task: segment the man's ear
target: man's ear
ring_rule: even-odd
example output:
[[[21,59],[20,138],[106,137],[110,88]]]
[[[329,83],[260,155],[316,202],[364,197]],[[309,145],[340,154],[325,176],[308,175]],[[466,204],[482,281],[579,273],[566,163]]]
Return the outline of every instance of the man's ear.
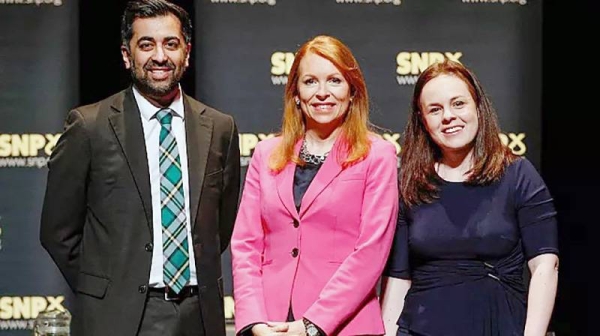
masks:
[[[189,61],[191,50],[191,45],[189,42],[186,46],[186,53],[185,66],[186,68],[189,67]]]
[[[131,66],[130,54],[127,48],[123,45],[121,47],[121,52],[123,61],[126,69],[130,69],[132,65]]]

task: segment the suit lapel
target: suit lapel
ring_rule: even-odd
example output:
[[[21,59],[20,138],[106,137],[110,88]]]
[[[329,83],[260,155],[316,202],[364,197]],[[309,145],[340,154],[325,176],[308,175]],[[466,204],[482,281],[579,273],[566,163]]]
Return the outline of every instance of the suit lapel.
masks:
[[[213,123],[212,119],[202,114],[206,108],[202,103],[192,101],[188,96],[184,95],[184,104],[185,124],[187,148],[189,184],[191,227],[194,228],[196,220],[198,205],[200,199],[211,143],[213,128]]]
[[[299,217],[298,212],[295,206],[293,191],[293,183],[296,165],[294,162],[290,162],[285,167],[276,177],[277,191],[280,199],[283,204],[288,211],[294,218],[298,219]],[[294,154],[298,155],[301,146],[302,140],[301,140],[296,143],[294,150]]]
[[[339,160],[342,150],[340,146],[340,139],[339,135],[326,160],[325,160],[307,189],[302,200],[299,215],[302,218],[316,198],[333,180],[342,170]]]
[[[149,228],[152,233],[152,212],[150,184],[147,156],[145,141],[140,113],[134,98],[132,89],[130,88],[110,106],[114,112],[109,117],[109,121],[117,139],[122,149],[136,186],[138,192],[140,196]]]

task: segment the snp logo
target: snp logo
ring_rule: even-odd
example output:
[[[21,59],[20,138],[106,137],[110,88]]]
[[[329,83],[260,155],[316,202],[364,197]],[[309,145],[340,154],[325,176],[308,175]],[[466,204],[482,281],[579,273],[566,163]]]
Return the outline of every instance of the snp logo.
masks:
[[[48,158],[56,144],[61,134],[0,134],[0,168],[5,167],[36,167],[40,168],[46,165]]]
[[[527,151],[527,147],[524,140],[527,134],[524,133],[500,133],[499,136],[503,144],[511,149],[514,154],[519,155],[525,155],[526,151]]]
[[[233,320],[235,316],[235,307],[234,300],[232,296],[225,296],[224,299],[224,311],[225,319],[229,320]]]
[[[273,85],[287,85],[287,78],[290,72],[291,67],[293,63],[295,55],[291,52],[283,52],[279,51],[275,52],[271,55],[271,79]]]
[[[239,135],[240,159],[240,163],[242,167],[248,166],[251,158],[252,152],[258,143],[260,141],[274,137],[276,135],[273,133],[267,133],[269,134],[261,133],[256,134],[252,133],[240,133]]]
[[[58,310],[65,311],[63,304],[65,297],[63,296],[26,296],[22,297],[16,296],[12,297],[4,296],[0,298],[0,320],[19,319],[33,319],[37,317],[39,313],[44,311]]]
[[[460,62],[459,59],[463,56],[462,52],[399,52],[396,57],[396,62],[397,66],[396,71],[397,76],[396,77],[398,85],[413,85],[417,82],[418,75],[430,65],[437,62],[442,61],[447,58],[454,61]]]

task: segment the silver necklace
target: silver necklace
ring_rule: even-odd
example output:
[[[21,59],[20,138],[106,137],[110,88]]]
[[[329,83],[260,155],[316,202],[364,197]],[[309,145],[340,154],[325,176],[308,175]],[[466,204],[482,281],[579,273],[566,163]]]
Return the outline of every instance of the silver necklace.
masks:
[[[329,152],[324,153],[326,154],[321,155],[317,155],[309,153],[307,149],[306,140],[304,140],[301,147],[300,153],[300,157],[304,162],[309,163],[315,165],[319,165],[323,163],[327,157],[329,153]]]

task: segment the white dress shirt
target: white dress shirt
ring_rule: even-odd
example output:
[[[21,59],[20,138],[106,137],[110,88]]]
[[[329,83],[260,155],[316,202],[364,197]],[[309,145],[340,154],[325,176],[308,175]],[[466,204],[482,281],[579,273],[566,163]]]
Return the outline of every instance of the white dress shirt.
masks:
[[[153,105],[133,86],[135,100],[140,111],[145,141],[150,180],[152,208],[153,230],[153,242],[152,261],[149,282],[150,287],[164,287],[163,268],[162,231],[160,197],[160,183],[161,175],[159,165],[159,137],[161,126],[155,114],[162,109]],[[174,111],[171,130],[176,139],[181,163],[185,205],[186,222],[190,265],[190,285],[197,285],[196,269],[191,234],[190,214],[189,179],[184,113],[183,98],[179,87],[180,94],[176,97],[168,108]]]

